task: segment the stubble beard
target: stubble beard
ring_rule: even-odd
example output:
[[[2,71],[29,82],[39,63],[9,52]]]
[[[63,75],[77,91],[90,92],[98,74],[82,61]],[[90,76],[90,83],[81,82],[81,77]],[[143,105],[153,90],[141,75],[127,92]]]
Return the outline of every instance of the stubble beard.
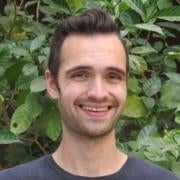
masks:
[[[89,125],[85,123],[87,122],[81,122],[84,120],[79,120],[75,115],[62,106],[59,106],[61,114],[62,124],[64,128],[63,129],[68,131],[69,134],[75,135],[80,137],[84,137],[90,139],[98,139],[103,137],[106,136],[114,131],[115,127],[116,124],[119,118],[121,111],[117,112],[110,118],[112,119],[106,119],[104,123],[106,124],[98,124],[98,122],[93,124],[93,127],[89,127]],[[84,121],[86,121],[85,119]]]
[[[87,122],[84,122],[82,126],[81,122],[83,121],[79,120],[78,119],[76,115],[75,117],[75,114],[71,112],[71,110],[68,111],[67,107],[66,109],[66,104],[62,99],[62,94],[59,87],[59,98],[58,107],[60,111],[63,129],[64,132],[65,128],[70,134],[79,136],[80,137],[84,137],[90,139],[96,139],[106,136],[112,132],[113,131],[114,131],[116,124],[123,110],[124,106],[125,105],[121,105],[122,107],[117,108],[115,113],[114,114],[111,118],[112,119],[106,119],[107,123],[105,127],[99,130],[91,129],[93,128],[88,128],[85,123]],[[120,104],[119,105],[120,107]]]

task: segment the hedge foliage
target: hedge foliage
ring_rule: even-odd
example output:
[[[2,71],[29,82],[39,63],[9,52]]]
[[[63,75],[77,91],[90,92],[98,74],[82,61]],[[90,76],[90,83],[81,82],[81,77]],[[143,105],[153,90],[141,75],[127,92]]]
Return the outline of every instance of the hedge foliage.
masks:
[[[29,1],[19,0],[7,0],[5,3],[1,2],[0,27],[0,139],[0,168],[6,168],[35,158],[42,155],[53,151],[57,146],[61,138],[61,130],[60,118],[56,103],[46,95],[43,74],[47,65],[50,48],[51,38],[57,24],[61,22],[64,18],[73,14],[78,14],[89,8],[102,8],[109,12],[121,28],[121,34],[127,45],[129,52],[129,62],[130,70],[128,84],[128,97],[126,107],[123,114],[117,124],[116,131],[117,145],[124,151],[130,153],[158,164],[180,175],[180,63],[180,47],[179,43],[180,19],[180,10],[179,1],[167,0],[78,0],[33,0]]]

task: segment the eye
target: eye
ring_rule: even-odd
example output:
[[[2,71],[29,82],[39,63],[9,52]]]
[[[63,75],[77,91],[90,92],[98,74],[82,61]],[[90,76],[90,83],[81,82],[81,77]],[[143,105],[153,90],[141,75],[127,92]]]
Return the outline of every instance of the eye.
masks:
[[[119,83],[117,82],[121,81],[122,78],[120,74],[112,72],[108,73],[107,77],[108,81],[112,82],[113,83]]]
[[[78,72],[74,72],[71,76],[71,78],[78,81],[82,81],[88,79],[90,75],[88,72],[84,71],[80,71]]]

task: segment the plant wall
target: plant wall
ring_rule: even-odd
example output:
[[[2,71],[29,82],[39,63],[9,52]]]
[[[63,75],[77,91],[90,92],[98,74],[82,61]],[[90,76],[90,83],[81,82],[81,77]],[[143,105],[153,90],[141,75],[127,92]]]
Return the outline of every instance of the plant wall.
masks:
[[[65,18],[73,14],[78,14],[90,8],[101,8],[109,12],[121,28],[121,34],[128,48],[129,54],[129,65],[128,96],[125,109],[116,126],[116,137],[118,147],[124,151],[162,166],[180,175],[180,62],[180,46],[179,42],[180,20],[180,2],[171,0],[77,0],[30,0],[8,0],[0,2],[0,168],[6,168],[38,157],[51,152],[56,148],[61,139],[61,130],[60,116],[55,101],[49,98],[46,93],[43,74],[47,66],[51,39],[56,26]]]

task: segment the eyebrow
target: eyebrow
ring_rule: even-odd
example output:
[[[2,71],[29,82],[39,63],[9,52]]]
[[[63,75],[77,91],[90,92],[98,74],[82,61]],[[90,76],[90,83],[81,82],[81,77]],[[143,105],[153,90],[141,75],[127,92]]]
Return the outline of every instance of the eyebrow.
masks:
[[[84,70],[89,70],[93,69],[89,66],[82,65],[80,66],[76,66],[67,70],[66,73],[67,75],[75,71]]]
[[[125,72],[124,70],[117,67],[108,67],[107,70],[116,72],[124,76],[127,76],[126,70]]]
[[[89,66],[83,65],[79,65],[81,66],[78,66],[68,69],[66,72],[67,75],[75,71],[84,70],[92,70],[93,68]],[[125,72],[124,70],[117,67],[109,67],[105,70],[112,71],[113,71],[120,74],[124,76],[127,76],[126,70]]]

